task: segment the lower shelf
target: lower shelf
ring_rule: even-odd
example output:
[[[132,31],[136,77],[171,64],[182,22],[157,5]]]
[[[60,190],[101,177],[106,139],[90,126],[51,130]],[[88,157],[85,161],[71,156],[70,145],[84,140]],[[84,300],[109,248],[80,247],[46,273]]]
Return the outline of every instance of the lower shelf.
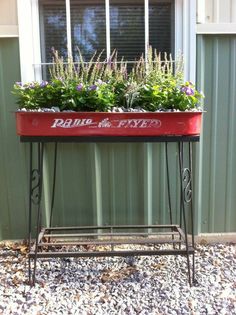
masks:
[[[194,254],[193,243],[190,247],[186,241],[184,231],[177,225],[126,225],[124,226],[93,226],[71,227],[59,227],[43,228],[39,234],[38,241],[31,249],[29,253],[29,258],[64,257],[74,257],[131,256],[168,255],[185,255]]]

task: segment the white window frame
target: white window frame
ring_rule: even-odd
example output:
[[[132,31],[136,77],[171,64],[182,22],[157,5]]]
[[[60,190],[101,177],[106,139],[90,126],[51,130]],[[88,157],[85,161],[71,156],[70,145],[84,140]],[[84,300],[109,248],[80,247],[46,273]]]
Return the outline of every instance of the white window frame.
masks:
[[[37,81],[41,81],[41,64],[40,41],[39,19],[38,8],[38,0],[17,0],[18,13],[19,33],[20,58],[21,70],[21,78],[22,82],[28,82],[33,80]],[[184,56],[184,71],[185,79],[195,82],[196,66],[196,0],[175,0],[175,55],[180,51]],[[110,41],[109,8],[109,0],[105,0],[106,24],[107,54],[108,56],[110,53]],[[145,24],[145,51],[147,51],[149,34],[148,7],[149,0],[144,0]],[[71,34],[70,17],[69,6],[70,8],[70,0],[66,0],[67,16],[67,34]],[[71,54],[71,39],[68,42],[68,53]]]

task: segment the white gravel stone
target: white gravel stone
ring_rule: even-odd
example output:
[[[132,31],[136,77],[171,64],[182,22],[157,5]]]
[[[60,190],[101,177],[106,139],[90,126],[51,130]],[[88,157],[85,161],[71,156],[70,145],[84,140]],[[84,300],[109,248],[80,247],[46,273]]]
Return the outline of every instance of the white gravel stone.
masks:
[[[8,247],[0,246],[0,314],[12,314],[16,315],[25,314],[31,315],[46,314],[83,314],[87,315],[94,314],[110,315],[125,314],[155,315],[160,314],[166,315],[171,314],[179,315],[186,314],[194,315],[211,314],[236,314],[236,244],[198,245],[196,253],[196,279],[198,284],[193,287],[189,287],[187,278],[186,257],[161,256],[139,257],[132,259],[119,257],[113,258],[71,258],[63,260],[57,259],[38,259],[37,282],[34,288],[27,285],[27,257],[19,249],[13,250]]]

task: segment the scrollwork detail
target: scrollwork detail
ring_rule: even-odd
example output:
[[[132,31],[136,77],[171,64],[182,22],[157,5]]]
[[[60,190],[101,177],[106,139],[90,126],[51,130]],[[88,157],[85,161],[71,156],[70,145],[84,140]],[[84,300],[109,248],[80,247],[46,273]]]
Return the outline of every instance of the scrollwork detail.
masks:
[[[38,169],[33,169],[32,172],[31,180],[32,180],[31,198],[31,200],[34,205],[38,205],[40,202],[40,173]]]
[[[189,168],[184,168],[182,176],[183,183],[184,197],[184,202],[189,203],[192,199],[192,193],[191,182],[192,178],[191,176],[191,172]]]

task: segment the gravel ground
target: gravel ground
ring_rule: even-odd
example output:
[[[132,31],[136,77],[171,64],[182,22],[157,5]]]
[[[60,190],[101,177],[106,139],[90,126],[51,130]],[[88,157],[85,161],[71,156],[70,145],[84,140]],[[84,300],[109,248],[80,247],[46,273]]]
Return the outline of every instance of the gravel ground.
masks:
[[[80,314],[84,315],[97,314],[146,314],[166,315],[171,314],[189,314],[193,315],[202,314],[236,314],[236,244],[197,245],[196,260],[196,277],[198,284],[190,288],[187,281],[186,264],[186,258],[169,256],[124,258],[120,257],[112,258],[76,258],[39,260],[37,274],[37,282],[34,288],[27,285],[27,270],[26,247],[15,243],[6,243],[0,245],[0,314],[26,314],[35,315],[48,314]]]

